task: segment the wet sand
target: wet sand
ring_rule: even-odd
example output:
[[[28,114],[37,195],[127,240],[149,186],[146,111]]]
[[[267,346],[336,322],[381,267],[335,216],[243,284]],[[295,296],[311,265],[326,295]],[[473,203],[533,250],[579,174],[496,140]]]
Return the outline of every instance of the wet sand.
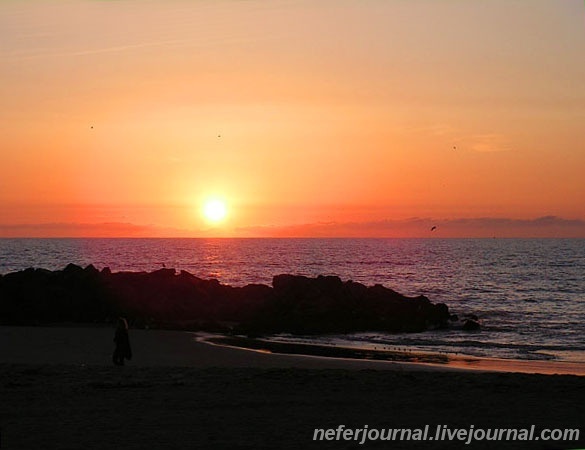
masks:
[[[585,436],[578,442],[483,442],[465,446],[460,442],[369,442],[363,445],[344,441],[312,441],[314,428],[332,428],[342,424],[348,427],[413,428],[442,425],[461,427],[527,428],[533,425],[544,428],[579,428],[585,416],[585,377],[566,375],[543,375],[485,372],[456,369],[441,370],[432,365],[283,355],[223,347],[194,341],[195,336],[178,332],[131,330],[134,359],[125,367],[112,367],[110,361],[113,330],[101,328],[34,328],[0,327],[0,425],[2,449],[60,448],[191,449],[405,448],[584,448]]]
[[[382,363],[378,368],[391,369],[393,364],[411,370],[455,370],[459,369],[485,371],[558,375],[574,375],[585,376],[585,363],[557,361],[516,360],[492,358],[483,358],[442,353],[428,353],[412,351],[382,350],[375,350],[363,348],[279,342],[265,339],[252,339],[240,336],[211,336],[200,338],[199,341],[234,348],[239,348],[257,351],[263,353],[312,356],[323,358],[332,358],[345,360],[349,362],[357,360],[364,362],[369,361]]]

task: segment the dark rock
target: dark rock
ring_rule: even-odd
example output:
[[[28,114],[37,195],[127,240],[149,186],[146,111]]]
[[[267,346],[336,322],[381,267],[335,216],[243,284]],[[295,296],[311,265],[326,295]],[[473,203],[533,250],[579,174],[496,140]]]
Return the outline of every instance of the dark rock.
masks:
[[[480,329],[480,324],[478,321],[471,319],[467,319],[464,323],[462,329],[465,331],[475,331]]]
[[[447,305],[443,303],[440,303],[433,306],[429,314],[429,317],[431,325],[438,328],[445,328],[448,326],[448,322],[450,318],[449,310]],[[425,298],[427,301],[429,300]]]
[[[73,274],[77,275],[82,273],[83,272],[83,268],[77,265],[71,263],[67,265],[63,271],[64,273],[69,274]]]
[[[107,322],[116,317],[123,316],[143,327],[172,327],[180,329],[227,329],[255,335],[280,332],[303,333],[339,333],[361,331],[413,332],[447,326],[450,317],[447,305],[431,303],[425,296],[409,298],[379,284],[369,287],[350,281],[344,282],[337,276],[321,276],[314,278],[284,274],[273,277],[273,287],[257,284],[238,287],[223,285],[216,279],[204,280],[184,271],[164,268],[153,272],[112,272],[107,267],[99,272],[92,264],[84,268],[71,264],[62,271],[53,272],[40,269],[30,269],[5,275],[0,281],[0,319],[4,324],[48,323],[68,321],[77,322]]]
[[[97,276],[100,272],[91,264],[84,269],[84,270],[88,275]]]
[[[160,278],[165,278],[174,277],[177,271],[173,268],[162,268],[155,271],[151,272],[151,276],[153,277]]]

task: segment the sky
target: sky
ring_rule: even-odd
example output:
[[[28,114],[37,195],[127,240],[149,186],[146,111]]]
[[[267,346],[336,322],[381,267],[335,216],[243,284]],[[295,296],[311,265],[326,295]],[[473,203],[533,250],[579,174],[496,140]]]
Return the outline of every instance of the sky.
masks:
[[[585,237],[585,2],[578,0],[273,0],[1,0],[0,13],[0,237],[116,236],[221,237]],[[214,222],[202,212],[210,198],[225,203],[226,217]]]

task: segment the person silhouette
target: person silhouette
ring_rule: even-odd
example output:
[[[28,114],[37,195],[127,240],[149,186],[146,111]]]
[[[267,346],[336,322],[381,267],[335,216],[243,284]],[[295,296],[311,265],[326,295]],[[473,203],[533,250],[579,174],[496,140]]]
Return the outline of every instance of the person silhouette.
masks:
[[[124,365],[124,360],[126,359],[130,360],[132,357],[132,353],[129,340],[128,330],[128,326],[127,322],[125,318],[119,317],[118,322],[114,337],[115,347],[113,354],[113,363],[116,365]]]

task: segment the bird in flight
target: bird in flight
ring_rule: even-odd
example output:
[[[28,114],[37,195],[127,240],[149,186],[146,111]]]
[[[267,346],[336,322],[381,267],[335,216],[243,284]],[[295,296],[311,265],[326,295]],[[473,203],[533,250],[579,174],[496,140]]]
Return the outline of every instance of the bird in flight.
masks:
[[[436,226],[432,226],[430,231],[433,231],[437,229],[437,227]]]

